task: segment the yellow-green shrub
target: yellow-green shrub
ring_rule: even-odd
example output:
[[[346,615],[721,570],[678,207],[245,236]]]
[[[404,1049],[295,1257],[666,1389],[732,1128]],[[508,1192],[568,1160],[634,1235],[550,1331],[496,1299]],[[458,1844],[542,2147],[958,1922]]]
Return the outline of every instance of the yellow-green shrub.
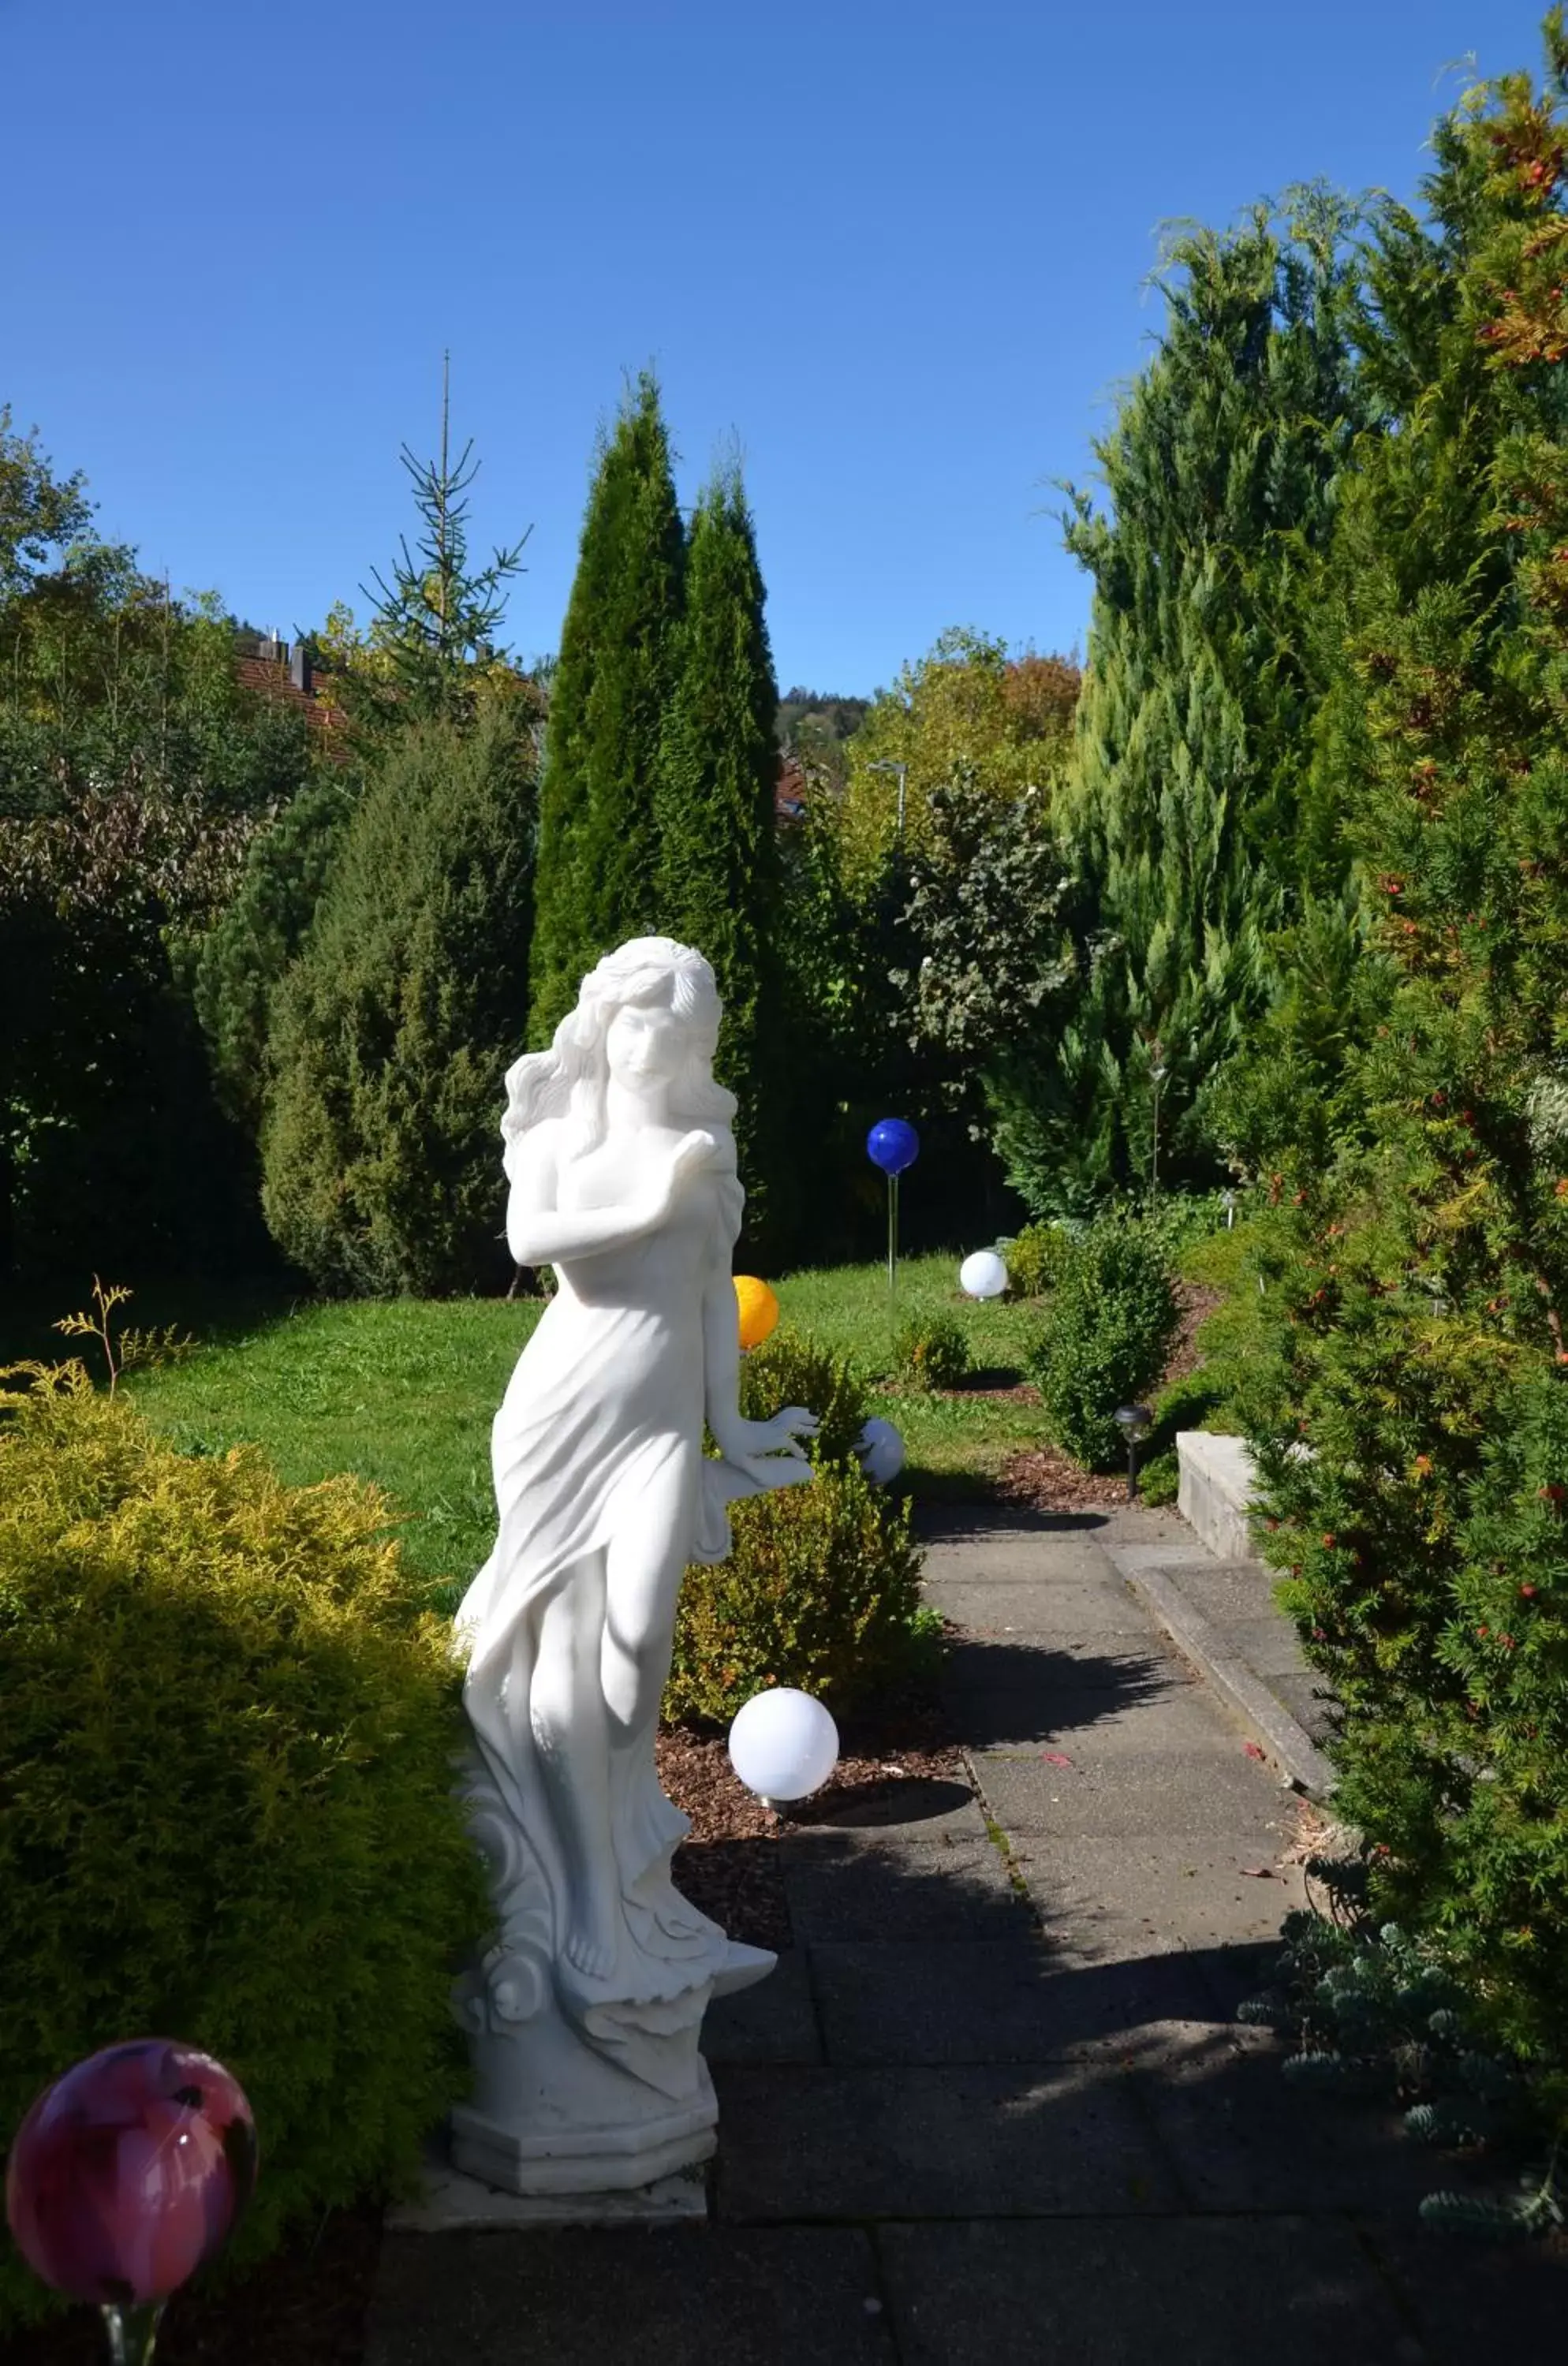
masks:
[[[1038,1298],[1048,1293],[1059,1278],[1072,1246],[1072,1235],[1061,1223],[1039,1222],[1025,1225],[1015,1237],[1004,1244],[1001,1250],[1009,1275],[1009,1297],[1015,1300]]]
[[[851,1357],[821,1346],[811,1336],[782,1327],[764,1345],[743,1358],[739,1394],[740,1410],[748,1420],[767,1420],[789,1406],[804,1406],[818,1416],[819,1426],[808,1448],[817,1464],[840,1461],[852,1454],[867,1415],[867,1383]]]
[[[949,1390],[961,1386],[973,1367],[965,1333],[954,1317],[944,1313],[915,1313],[907,1319],[897,1332],[894,1345],[895,1370],[901,1380],[925,1391]]]
[[[485,1926],[482,1879],[452,1795],[452,1759],[460,1740],[457,1681],[443,1628],[418,1606],[376,1492],[351,1479],[286,1488],[254,1449],[192,1459],[160,1440],[124,1401],[96,1396],[80,1367],[65,1367],[8,1401],[0,1426],[0,2136],[7,2141],[34,2094],[77,2058],[116,2039],[154,2034],[189,2040],[229,2064],[255,2110],[263,2165],[254,2204],[234,2245],[239,2260],[265,2255],[287,2220],[403,2181],[416,2165],[422,2135],[462,2086],[462,2051],[447,2004],[455,1959]],[[0,2255],[0,2320],[32,2312],[42,2293],[9,2248]]]
[[[910,1533],[908,1501],[893,1503],[850,1461],[820,1466],[811,1482],[749,1498],[733,1507],[734,1549],[728,1561],[688,1568],[681,1596],[671,1673],[663,1704],[666,1718],[709,1718],[728,1720],[752,1694],[772,1684],[798,1687],[840,1709],[922,1671],[935,1648],[936,1621],[919,1604],[920,1552]]]

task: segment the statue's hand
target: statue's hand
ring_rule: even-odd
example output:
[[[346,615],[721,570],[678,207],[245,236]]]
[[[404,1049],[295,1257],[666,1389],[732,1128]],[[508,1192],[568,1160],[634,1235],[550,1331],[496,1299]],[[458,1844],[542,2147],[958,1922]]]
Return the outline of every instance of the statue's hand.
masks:
[[[814,1436],[819,1426],[818,1419],[806,1408],[789,1406],[765,1422],[742,1424],[747,1434],[747,1450],[753,1455],[788,1451],[797,1453],[796,1440]]]
[[[813,1476],[813,1466],[797,1441],[813,1436],[818,1427],[818,1418],[806,1409],[792,1406],[765,1422],[736,1421],[716,1436],[724,1459],[768,1488],[804,1482]]]
[[[713,1133],[698,1128],[685,1133],[675,1145],[662,1175],[657,1175],[650,1184],[650,1198],[657,1222],[668,1214],[681,1197],[691,1179],[716,1164],[719,1147]]]

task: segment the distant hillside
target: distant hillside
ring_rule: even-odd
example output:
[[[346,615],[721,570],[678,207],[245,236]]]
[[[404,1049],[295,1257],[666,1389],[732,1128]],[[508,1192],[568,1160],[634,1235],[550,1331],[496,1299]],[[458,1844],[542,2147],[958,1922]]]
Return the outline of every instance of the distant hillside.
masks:
[[[872,701],[866,698],[826,694],[795,685],[780,699],[777,726],[780,746],[787,752],[815,751],[843,744],[858,729]]]

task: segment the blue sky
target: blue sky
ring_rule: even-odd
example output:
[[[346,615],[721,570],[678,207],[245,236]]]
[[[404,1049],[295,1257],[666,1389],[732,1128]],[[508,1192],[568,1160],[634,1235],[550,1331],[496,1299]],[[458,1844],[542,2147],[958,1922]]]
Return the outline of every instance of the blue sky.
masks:
[[[6,83],[6,234],[0,258],[0,395],[64,468],[85,468],[106,533],[138,543],[147,565],[284,631],[315,623],[388,559],[410,515],[397,448],[434,448],[443,347],[452,349],[454,423],[482,456],[472,520],[480,543],[534,528],[507,634],[525,657],[558,645],[597,428],[630,368],[656,366],[689,501],[720,445],[738,438],[756,514],[780,683],[866,692],[958,622],[1050,650],[1083,642],[1086,581],[1060,547],[1053,479],[1086,477],[1119,384],[1139,366],[1160,315],[1146,284],[1162,220],[1228,220],[1257,196],[1306,177],[1412,193],[1431,123],[1467,53],[1485,73],[1538,63],[1539,0],[1188,0],[1185,6],[774,0],[321,0],[315,8],[190,0],[0,0]]]

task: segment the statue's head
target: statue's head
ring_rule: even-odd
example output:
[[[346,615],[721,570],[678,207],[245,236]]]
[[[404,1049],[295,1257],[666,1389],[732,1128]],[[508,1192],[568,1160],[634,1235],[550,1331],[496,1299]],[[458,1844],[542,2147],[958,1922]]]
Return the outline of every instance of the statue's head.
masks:
[[[508,1142],[541,1118],[570,1114],[579,1149],[592,1148],[605,1133],[607,1091],[612,1077],[632,1088],[647,1079],[667,1088],[669,1112],[678,1123],[728,1127],[735,1114],[735,1098],[714,1080],[712,1070],[722,1011],[713,970],[702,954],[666,937],[647,937],[630,941],[602,959],[581,983],[578,1003],[558,1027],[550,1052],[519,1060],[508,1076],[508,1105],[502,1130]]]
[[[557,1033],[556,1045],[564,1051],[564,1034],[609,1076],[634,1086],[644,1076],[653,1076],[678,1087],[689,1076],[692,1085],[700,1083],[696,1069],[711,1082],[711,1067],[717,1042],[721,1008],[712,967],[698,952],[665,938],[652,937],[631,941],[603,959],[582,983],[577,1008]]]

